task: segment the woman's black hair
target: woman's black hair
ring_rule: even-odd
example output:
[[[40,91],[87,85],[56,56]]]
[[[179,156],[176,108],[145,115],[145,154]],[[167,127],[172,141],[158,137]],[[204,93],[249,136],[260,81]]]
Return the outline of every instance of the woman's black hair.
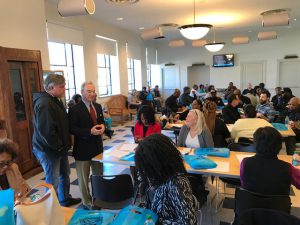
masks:
[[[254,136],[254,144],[256,148],[256,152],[261,155],[270,156],[268,157],[273,157],[277,156],[280,151],[282,147],[282,137],[281,135],[275,128],[271,127],[262,127],[264,128],[259,128],[255,131]]]
[[[142,181],[148,185],[160,185],[167,181],[170,178],[179,173],[186,173],[186,171],[181,154],[176,147],[175,143],[168,137],[162,134],[152,134],[141,141],[136,149],[135,156],[135,162],[136,168],[138,172],[141,177]]]
[[[9,139],[5,138],[6,139],[0,139],[0,154],[5,153],[9,154],[12,158],[13,161],[17,156],[18,145],[14,143],[14,142]]]
[[[148,121],[146,122],[149,124],[154,124],[155,122],[155,113],[152,107],[145,105],[141,107],[138,112],[137,119],[140,125],[141,123],[142,125],[141,115],[143,115],[143,118]]]
[[[255,107],[253,105],[249,104],[245,106],[244,109],[244,113],[247,118],[255,118],[256,116],[256,112],[257,114]]]

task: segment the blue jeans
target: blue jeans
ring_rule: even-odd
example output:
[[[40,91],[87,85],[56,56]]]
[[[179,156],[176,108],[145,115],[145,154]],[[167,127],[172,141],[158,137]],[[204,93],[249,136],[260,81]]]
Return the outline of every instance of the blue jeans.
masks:
[[[33,152],[36,157],[40,163],[44,171],[45,175],[45,182],[53,185],[57,193],[59,202],[63,202],[72,196],[69,194],[70,188],[70,169],[69,165],[68,156],[67,154],[63,156],[54,156],[38,150],[35,148],[33,148]]]

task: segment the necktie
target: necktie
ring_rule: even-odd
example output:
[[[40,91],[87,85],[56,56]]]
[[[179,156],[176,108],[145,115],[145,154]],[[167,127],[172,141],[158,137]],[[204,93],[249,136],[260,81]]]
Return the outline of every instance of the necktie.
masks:
[[[90,111],[90,115],[94,125],[98,124],[97,123],[96,114],[95,110],[92,105],[91,103],[89,107]]]

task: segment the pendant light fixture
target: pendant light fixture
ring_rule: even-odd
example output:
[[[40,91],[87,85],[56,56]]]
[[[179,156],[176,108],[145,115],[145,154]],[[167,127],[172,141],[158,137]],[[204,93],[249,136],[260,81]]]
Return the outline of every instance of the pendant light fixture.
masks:
[[[194,24],[183,25],[183,26],[178,27],[179,30],[184,37],[191,40],[196,40],[200,39],[206,35],[209,31],[212,26],[213,25],[207,24],[196,24],[195,21],[195,0],[194,1]]]
[[[205,47],[208,51],[212,52],[216,52],[221,50],[224,47],[225,43],[223,42],[215,42],[215,28],[213,28],[213,42],[211,43],[206,44]]]

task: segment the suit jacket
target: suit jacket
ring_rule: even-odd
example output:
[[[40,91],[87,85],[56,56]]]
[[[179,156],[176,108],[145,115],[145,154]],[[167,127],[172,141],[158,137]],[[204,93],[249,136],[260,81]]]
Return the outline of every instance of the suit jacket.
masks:
[[[102,137],[100,136],[91,135],[91,129],[94,125],[92,120],[88,109],[82,100],[78,104],[70,108],[68,113],[69,119],[70,129],[70,133],[74,135],[73,157],[77,160],[84,161],[89,161],[95,156],[103,152],[103,148]],[[97,118],[97,124],[104,124],[103,114],[101,105],[97,103],[93,103],[96,112]]]

